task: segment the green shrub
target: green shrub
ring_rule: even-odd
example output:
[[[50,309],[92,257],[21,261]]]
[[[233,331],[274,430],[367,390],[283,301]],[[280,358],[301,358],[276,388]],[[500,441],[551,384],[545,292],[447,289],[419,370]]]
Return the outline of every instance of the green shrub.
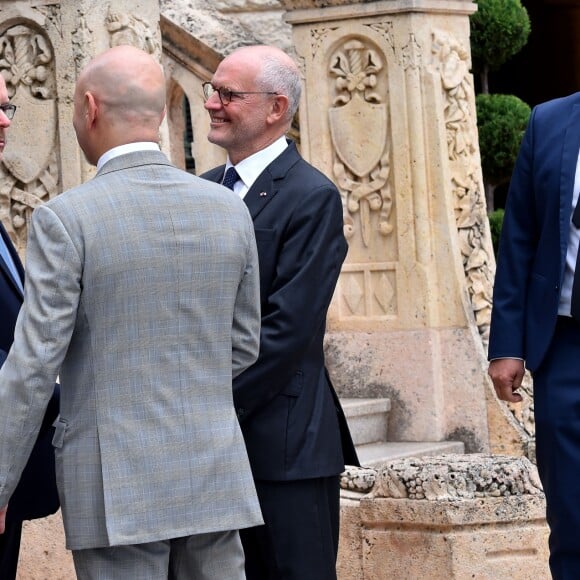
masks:
[[[504,209],[497,209],[488,215],[489,220],[490,230],[494,252],[497,258],[500,236],[503,222],[504,214]]]
[[[483,176],[485,181],[493,186],[499,185],[506,182],[510,179],[519,149],[529,118],[531,110],[527,104],[517,97],[512,95],[490,94],[478,94],[476,98],[477,120]]]
[[[474,70],[482,71],[484,65],[488,65],[491,70],[496,69],[518,52],[527,42],[531,27],[527,10],[521,4],[520,0],[476,0],[479,9],[470,17],[471,25],[471,46]]]

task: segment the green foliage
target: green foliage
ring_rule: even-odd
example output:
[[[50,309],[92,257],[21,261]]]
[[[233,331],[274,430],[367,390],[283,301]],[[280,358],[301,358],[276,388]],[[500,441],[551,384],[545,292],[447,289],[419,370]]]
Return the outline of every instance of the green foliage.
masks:
[[[479,72],[483,71],[486,65],[492,70],[498,68],[518,52],[526,44],[530,31],[530,20],[526,9],[521,4],[520,0],[476,0],[479,9],[470,17],[471,23],[471,49],[474,69]]]
[[[490,230],[494,252],[497,257],[498,252],[499,240],[503,223],[504,213],[504,209],[498,209],[489,214],[489,220]]]
[[[531,111],[530,107],[518,97],[512,95],[490,94],[478,94],[476,98],[477,120],[482,167],[483,174],[485,181],[495,186],[507,182],[510,178]]]

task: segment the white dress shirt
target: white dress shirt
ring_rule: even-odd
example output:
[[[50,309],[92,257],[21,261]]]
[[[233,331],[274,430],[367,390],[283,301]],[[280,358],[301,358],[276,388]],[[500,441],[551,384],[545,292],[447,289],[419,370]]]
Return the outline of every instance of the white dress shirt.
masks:
[[[288,143],[284,135],[267,147],[246,158],[236,165],[235,168],[240,178],[234,185],[233,190],[236,193],[243,199],[248,191],[265,168],[273,161],[287,148]],[[224,176],[228,168],[233,166],[228,156],[225,169]]]
[[[558,315],[570,316],[571,300],[572,288],[580,239],[580,230],[575,227],[571,222],[572,216],[580,196],[580,152],[579,152],[576,169],[572,203],[572,211],[570,217],[570,227],[568,239],[565,270],[563,279],[558,311]]]

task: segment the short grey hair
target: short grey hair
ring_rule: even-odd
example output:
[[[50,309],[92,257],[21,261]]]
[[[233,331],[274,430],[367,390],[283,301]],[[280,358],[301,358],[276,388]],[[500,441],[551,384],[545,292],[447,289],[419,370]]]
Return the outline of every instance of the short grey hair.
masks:
[[[298,108],[302,89],[300,76],[298,72],[297,68],[273,56],[265,56],[262,62],[262,68],[261,72],[256,79],[256,84],[259,89],[265,91],[270,91],[285,95],[288,99],[288,109],[286,119],[290,124]]]

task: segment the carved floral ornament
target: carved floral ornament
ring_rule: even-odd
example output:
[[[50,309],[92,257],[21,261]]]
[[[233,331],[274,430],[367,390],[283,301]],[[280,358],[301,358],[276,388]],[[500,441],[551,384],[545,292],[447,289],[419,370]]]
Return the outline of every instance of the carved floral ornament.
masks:
[[[115,9],[110,3],[106,19],[106,26],[110,36],[110,46],[127,45],[132,45],[153,55],[160,56],[160,44],[157,39],[156,30],[151,27],[149,23],[137,16]]]
[[[471,103],[475,98],[469,71],[469,54],[459,41],[446,31],[435,30],[432,34],[432,65],[440,75],[443,99],[448,152],[457,226],[461,252],[470,297],[477,326],[485,345],[488,340],[492,300],[493,274],[487,249],[487,229],[485,225],[487,219],[479,165],[477,161],[478,155],[476,121],[472,112]]]
[[[530,495],[541,495],[543,491],[536,467],[525,457],[478,454],[459,454],[403,459],[390,462],[380,469],[349,467],[341,475],[341,489],[368,494],[372,497],[383,498],[440,501],[454,501],[481,498],[493,498]]]
[[[380,75],[385,76],[383,59],[379,51],[366,40],[356,38],[347,41],[331,55],[329,73],[334,78],[332,106],[329,110],[330,131],[334,150],[333,172],[343,199],[345,227],[345,235],[350,238],[357,233],[354,215],[359,214],[360,236],[365,247],[369,247],[373,224],[372,215],[378,215],[377,232],[385,237],[394,230],[390,222],[393,200],[391,189],[390,152],[390,143],[387,138],[388,112],[383,96],[378,89]],[[381,86],[387,86],[383,77]],[[359,139],[353,139],[353,135],[358,135]]]
[[[3,214],[10,217],[5,225],[14,238],[19,249],[23,249],[26,241],[28,220],[33,209],[58,193],[58,172],[55,149],[57,129],[56,94],[54,68],[54,55],[51,45],[44,32],[35,26],[22,23],[7,29],[0,37],[0,72],[5,78],[10,99],[18,108],[18,115],[10,128],[9,146],[5,150],[0,167],[0,207]],[[38,129],[32,139],[30,120],[34,120],[34,127]]]

